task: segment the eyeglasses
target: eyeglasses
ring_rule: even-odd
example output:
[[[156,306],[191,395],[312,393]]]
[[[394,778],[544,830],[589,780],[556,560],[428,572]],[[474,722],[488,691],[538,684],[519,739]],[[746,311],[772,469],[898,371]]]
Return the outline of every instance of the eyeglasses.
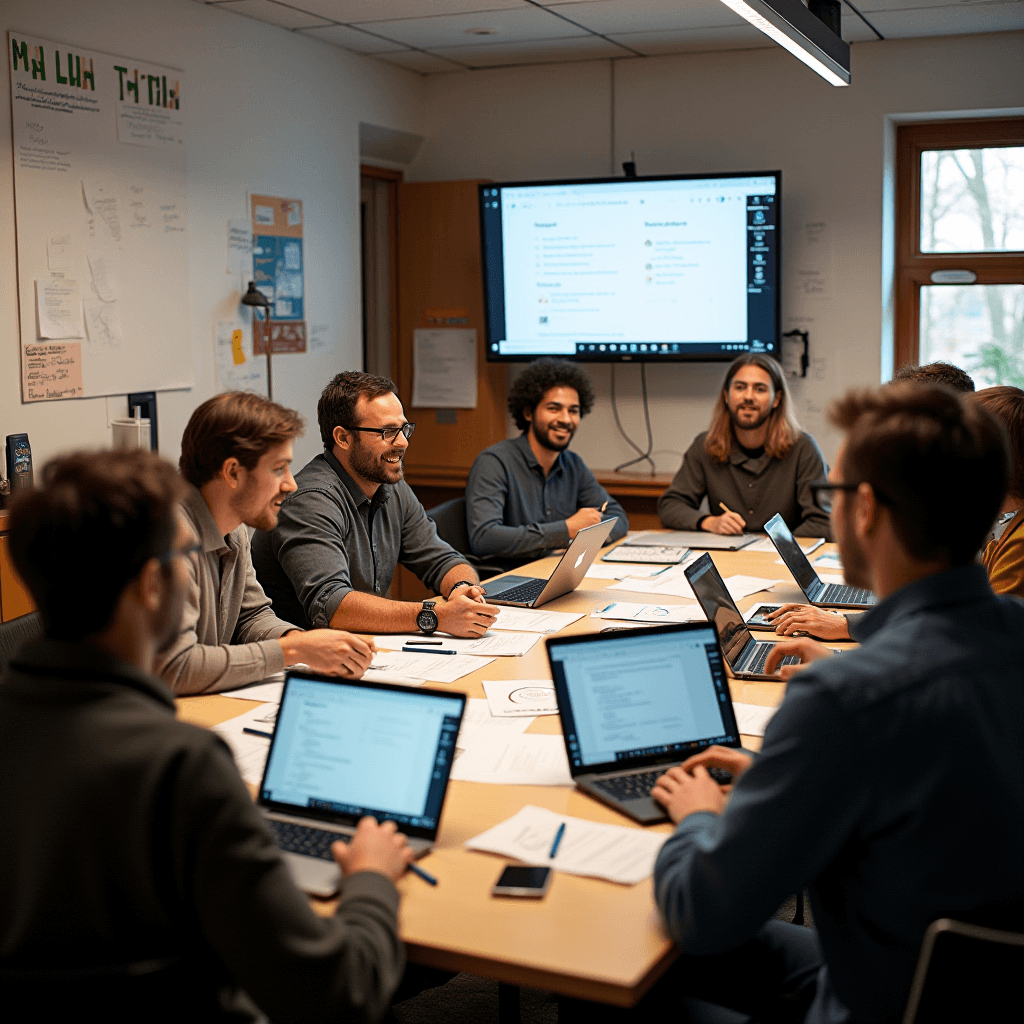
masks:
[[[185,548],[179,549],[173,549],[162,554],[156,557],[159,562],[166,565],[175,557],[179,556],[187,558],[194,554],[198,554],[202,552],[202,545],[198,542]]]
[[[396,440],[398,435],[401,434],[407,439],[411,437],[416,427],[415,422],[408,422],[399,427],[370,428],[366,427],[355,427],[347,428],[354,431],[374,433],[379,435],[384,442],[390,443]]]
[[[821,492],[841,491],[851,493],[857,492],[861,483],[837,483],[822,479],[813,481],[809,485],[814,502],[820,506],[825,507],[820,499]],[[871,485],[877,501],[888,506],[894,506],[895,502],[888,496],[873,485]]]

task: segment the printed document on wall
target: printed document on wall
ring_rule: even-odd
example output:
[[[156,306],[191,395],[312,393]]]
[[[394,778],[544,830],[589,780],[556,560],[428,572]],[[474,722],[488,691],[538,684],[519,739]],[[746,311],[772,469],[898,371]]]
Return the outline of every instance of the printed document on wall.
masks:
[[[414,333],[414,376],[412,406],[420,408],[477,408],[477,334],[475,329],[417,329]]]

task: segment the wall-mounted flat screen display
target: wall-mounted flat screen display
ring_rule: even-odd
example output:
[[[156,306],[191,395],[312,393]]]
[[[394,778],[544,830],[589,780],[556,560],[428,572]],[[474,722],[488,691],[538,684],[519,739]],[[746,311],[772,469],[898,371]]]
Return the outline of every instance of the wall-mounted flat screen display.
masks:
[[[544,355],[595,361],[723,361],[752,350],[779,356],[779,316],[781,171],[480,185],[479,192],[485,294],[488,360],[527,361]]]

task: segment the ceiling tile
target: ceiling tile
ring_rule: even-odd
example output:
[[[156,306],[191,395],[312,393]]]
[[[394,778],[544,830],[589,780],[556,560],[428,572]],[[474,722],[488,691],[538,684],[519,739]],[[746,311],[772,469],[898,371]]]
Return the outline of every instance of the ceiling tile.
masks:
[[[877,11],[867,15],[869,19],[886,38],[915,38],[1019,30],[1024,29],[1024,3],[1012,2],[993,4],[969,4],[890,11]]]
[[[436,17],[359,23],[360,27],[412,46],[432,50],[443,47],[563,38],[585,34],[582,30],[538,7],[524,6],[519,9]],[[494,34],[484,35],[473,34],[473,29],[494,29]]]
[[[289,29],[296,29],[326,24],[325,19],[270,0],[232,0],[215,5],[218,9],[225,10]]]
[[[385,17],[393,19],[405,19],[457,14],[470,12],[517,8],[525,6],[524,0],[289,0],[295,7],[332,21],[351,24],[368,21],[378,21]]]
[[[625,56],[625,50],[599,37],[588,35],[573,38],[502,43],[441,49],[435,51],[438,55],[449,56],[474,68],[481,68],[515,64],[556,63]]]
[[[584,2],[549,4],[550,9],[593,31],[605,34],[618,34],[745,24],[744,20],[718,0],[649,0],[588,0]]]
[[[859,0],[855,5],[864,14],[879,11],[894,11],[928,7],[932,8],[948,6],[968,9],[986,6],[994,2],[1006,4],[1007,0]],[[856,17],[846,4],[843,4],[843,15],[844,21],[847,16]]]
[[[301,34],[328,42],[354,52],[368,54],[400,51],[406,49],[402,45],[344,25],[329,25],[302,30]]]
[[[465,65],[444,59],[438,56],[420,51],[409,50],[399,53],[382,54],[373,58],[384,62],[396,65],[421,74],[433,74],[466,71]]]
[[[678,53],[741,49],[769,48],[778,45],[763,33],[748,24],[728,27],[696,29],[685,31],[615,34],[609,38],[626,45],[646,56],[664,55]]]

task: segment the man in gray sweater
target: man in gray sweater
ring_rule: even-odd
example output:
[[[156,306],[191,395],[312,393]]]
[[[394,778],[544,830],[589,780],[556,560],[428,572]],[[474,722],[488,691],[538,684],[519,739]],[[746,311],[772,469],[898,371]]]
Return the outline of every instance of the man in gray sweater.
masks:
[[[802,431],[792,412],[792,403],[781,367],[774,359],[759,353],[748,353],[731,362],[715,405],[710,429],[696,437],[685,455],[682,466],[657,505],[663,527],[735,535],[745,532],[763,532],[764,524],[779,512],[794,535],[832,539],[827,509],[817,503],[809,487],[812,480],[824,477],[828,468],[814,437]],[[707,497],[709,512],[700,512],[703,498]]]

